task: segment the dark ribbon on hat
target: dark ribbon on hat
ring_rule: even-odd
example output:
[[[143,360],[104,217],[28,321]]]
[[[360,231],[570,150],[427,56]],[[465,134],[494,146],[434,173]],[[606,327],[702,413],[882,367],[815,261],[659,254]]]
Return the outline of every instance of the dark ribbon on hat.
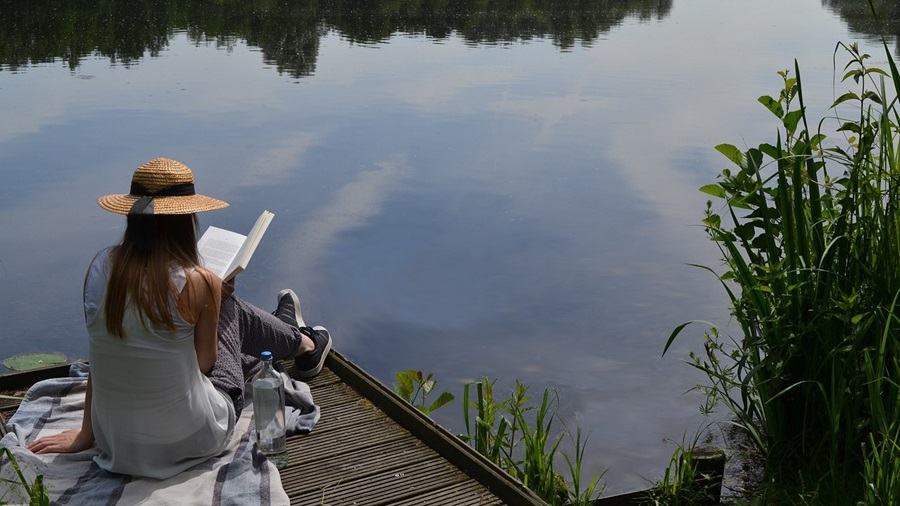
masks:
[[[147,189],[143,184],[133,181],[131,184],[130,195],[140,197],[131,207],[129,214],[154,214],[154,207],[153,203],[155,197],[172,196],[190,196],[195,195],[194,183],[185,183],[169,186],[153,192]]]

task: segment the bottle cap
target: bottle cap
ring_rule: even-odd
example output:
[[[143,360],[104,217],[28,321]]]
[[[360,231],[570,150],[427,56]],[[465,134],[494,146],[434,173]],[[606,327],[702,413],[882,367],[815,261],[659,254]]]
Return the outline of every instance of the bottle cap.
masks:
[[[272,361],[273,357],[272,358],[272,353],[269,351],[263,351],[260,356],[261,360],[266,361]]]

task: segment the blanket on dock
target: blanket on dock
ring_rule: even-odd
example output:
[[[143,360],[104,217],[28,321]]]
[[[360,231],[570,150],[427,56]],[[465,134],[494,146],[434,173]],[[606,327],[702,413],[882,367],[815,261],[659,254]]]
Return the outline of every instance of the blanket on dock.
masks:
[[[38,382],[29,390],[19,408],[8,424],[9,433],[0,440],[0,448],[9,448],[30,484],[39,474],[43,476],[53,504],[128,505],[147,504],[226,505],[288,505],[289,500],[282,486],[278,470],[258,450],[254,442],[255,434],[252,423],[252,404],[248,399],[247,406],[237,420],[233,436],[225,452],[166,480],[139,478],[107,472],[91,460],[99,451],[95,448],[81,453],[36,455],[25,449],[24,445],[42,436],[81,426],[86,388],[87,365],[75,364],[69,378],[58,378]],[[8,460],[0,455],[0,500],[15,504],[19,501],[27,504],[27,494],[23,498],[15,472]],[[308,404],[300,414],[294,413],[294,433],[310,431],[320,415],[305,384],[293,382],[290,386]]]

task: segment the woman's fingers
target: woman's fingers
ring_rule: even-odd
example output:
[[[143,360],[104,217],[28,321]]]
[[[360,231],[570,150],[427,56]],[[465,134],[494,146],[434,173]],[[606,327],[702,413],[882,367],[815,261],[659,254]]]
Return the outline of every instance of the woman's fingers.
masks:
[[[73,444],[81,430],[77,429],[71,429],[58,434],[47,436],[34,441],[26,446],[26,448],[36,454],[57,453],[67,453],[79,450],[73,448]]]

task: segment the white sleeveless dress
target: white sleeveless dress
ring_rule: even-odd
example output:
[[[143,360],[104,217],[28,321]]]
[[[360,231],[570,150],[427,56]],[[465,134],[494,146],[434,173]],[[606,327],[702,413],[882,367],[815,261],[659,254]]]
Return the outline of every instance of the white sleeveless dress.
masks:
[[[145,328],[136,310],[127,304],[123,322],[126,337],[120,338],[107,333],[104,310],[110,249],[98,253],[85,278],[84,295],[85,320],[89,336],[89,355],[93,396],[91,417],[96,444],[101,453],[94,459],[102,469],[118,473],[162,479],[169,478],[223,451],[234,429],[235,413],[232,401],[200,372],[194,345],[194,326],[180,318],[174,298],[170,301],[170,308],[177,330]],[[187,281],[183,269],[176,267],[170,274],[179,292]]]

